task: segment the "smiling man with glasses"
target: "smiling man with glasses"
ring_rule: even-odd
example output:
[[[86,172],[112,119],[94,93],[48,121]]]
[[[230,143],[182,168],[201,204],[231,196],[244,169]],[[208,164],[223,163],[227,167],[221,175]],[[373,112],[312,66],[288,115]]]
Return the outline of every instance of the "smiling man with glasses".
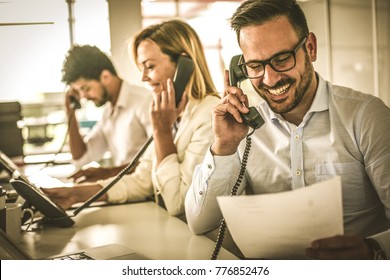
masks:
[[[240,88],[229,85],[229,74],[224,75],[226,85],[223,99],[213,112],[214,141],[203,162],[195,171],[192,184],[186,196],[186,214],[190,229],[197,234],[204,233],[217,227],[223,218],[215,197],[229,195],[240,173],[241,161],[246,162],[246,171],[237,190],[238,195],[243,194],[245,189],[255,194],[275,193],[307,187],[317,182],[340,176],[342,183],[342,192],[344,235],[332,236],[313,241],[306,250],[307,257],[318,259],[377,259],[390,257],[390,174],[387,169],[390,164],[390,110],[379,98],[347,88],[331,84],[314,71],[313,63],[317,57],[317,37],[309,31],[303,11],[294,0],[250,0],[242,3],[232,17],[231,26],[236,32],[242,55],[238,65],[263,100],[256,106],[265,123],[252,134],[252,143],[249,157],[243,155],[249,129],[243,122],[240,113],[248,113],[248,98]]]

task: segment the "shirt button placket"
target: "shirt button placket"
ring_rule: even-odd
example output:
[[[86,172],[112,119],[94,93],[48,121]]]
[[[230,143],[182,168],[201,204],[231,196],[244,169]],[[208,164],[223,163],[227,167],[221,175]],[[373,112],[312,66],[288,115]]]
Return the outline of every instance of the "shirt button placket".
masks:
[[[293,131],[291,135],[291,159],[292,177],[293,175],[292,181],[292,185],[293,189],[304,187],[303,164],[303,147],[302,138],[303,128],[299,127],[294,130]]]

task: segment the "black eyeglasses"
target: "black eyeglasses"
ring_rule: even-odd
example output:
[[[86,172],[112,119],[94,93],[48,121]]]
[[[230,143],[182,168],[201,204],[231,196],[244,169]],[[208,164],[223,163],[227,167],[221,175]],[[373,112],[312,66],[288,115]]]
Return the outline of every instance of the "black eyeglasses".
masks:
[[[242,54],[238,65],[246,77],[250,79],[261,78],[264,74],[266,65],[270,65],[271,68],[277,72],[284,72],[290,70],[295,67],[296,63],[296,54],[306,41],[308,36],[304,36],[300,41],[296,47],[293,50],[279,53],[266,60],[255,60],[247,62],[243,62],[244,60]]]

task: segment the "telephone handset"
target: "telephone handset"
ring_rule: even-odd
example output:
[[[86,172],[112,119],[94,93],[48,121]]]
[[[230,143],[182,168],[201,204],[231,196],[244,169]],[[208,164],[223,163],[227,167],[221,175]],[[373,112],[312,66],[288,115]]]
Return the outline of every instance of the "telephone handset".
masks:
[[[73,110],[80,109],[81,107],[80,101],[74,96],[72,95],[68,98],[70,98],[70,108]]]
[[[177,65],[173,81],[175,92],[175,96],[176,106],[177,106],[181,99],[185,89],[192,74],[194,70],[194,63],[190,57],[182,55],[179,55],[178,62],[177,60]]]
[[[265,123],[263,119],[255,107],[249,107],[249,112],[246,114],[241,114],[243,122],[253,129],[246,137],[246,144],[238,177],[230,193],[231,196],[235,196],[242,181],[245,175],[247,162],[250,148],[251,146],[251,140],[250,136],[254,133],[255,130],[259,128]],[[237,55],[232,57],[229,67],[229,78],[231,86],[238,86],[239,82],[247,78],[238,66],[238,64],[241,58],[241,55]],[[216,259],[220,250],[222,246],[223,241],[226,229],[226,224],[223,218],[220,223],[218,234],[214,250],[211,257],[212,261]]]
[[[70,124],[72,119],[75,116],[72,114],[70,114],[70,116],[68,120],[67,130],[62,143],[59,149],[58,148],[58,152],[55,153],[53,158],[51,161],[47,161],[41,168],[42,169],[50,165],[52,165],[56,164],[56,159],[58,154],[59,155],[62,151],[66,143],[66,141],[68,137]],[[81,104],[79,99],[77,99],[77,97],[73,95],[70,95],[69,98],[69,106],[73,113],[76,110],[81,108]]]
[[[229,75],[230,85],[233,86],[238,86],[239,82],[240,82],[246,79],[246,77],[239,67],[238,68],[238,64],[240,60],[242,55],[236,55],[231,58],[229,69]],[[241,114],[242,117],[245,123],[249,126],[254,129],[256,129],[260,127],[264,124],[264,120],[263,119],[255,107],[249,107],[249,112],[245,114]]]

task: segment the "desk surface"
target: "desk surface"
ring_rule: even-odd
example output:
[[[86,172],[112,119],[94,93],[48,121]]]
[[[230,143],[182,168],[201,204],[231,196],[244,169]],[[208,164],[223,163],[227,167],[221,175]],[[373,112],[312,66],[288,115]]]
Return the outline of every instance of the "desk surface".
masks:
[[[48,225],[24,233],[21,244],[33,258],[44,258],[54,255],[62,254],[112,243],[118,243],[128,247],[154,260],[165,260],[174,259],[183,260],[210,259],[214,246],[214,242],[205,236],[198,236],[191,233],[186,223],[175,217],[169,216],[167,212],[152,202],[144,202],[120,205],[86,208],[74,218],[75,224],[69,228],[59,228]],[[221,249],[218,259],[237,259],[237,257],[225,249]]]

